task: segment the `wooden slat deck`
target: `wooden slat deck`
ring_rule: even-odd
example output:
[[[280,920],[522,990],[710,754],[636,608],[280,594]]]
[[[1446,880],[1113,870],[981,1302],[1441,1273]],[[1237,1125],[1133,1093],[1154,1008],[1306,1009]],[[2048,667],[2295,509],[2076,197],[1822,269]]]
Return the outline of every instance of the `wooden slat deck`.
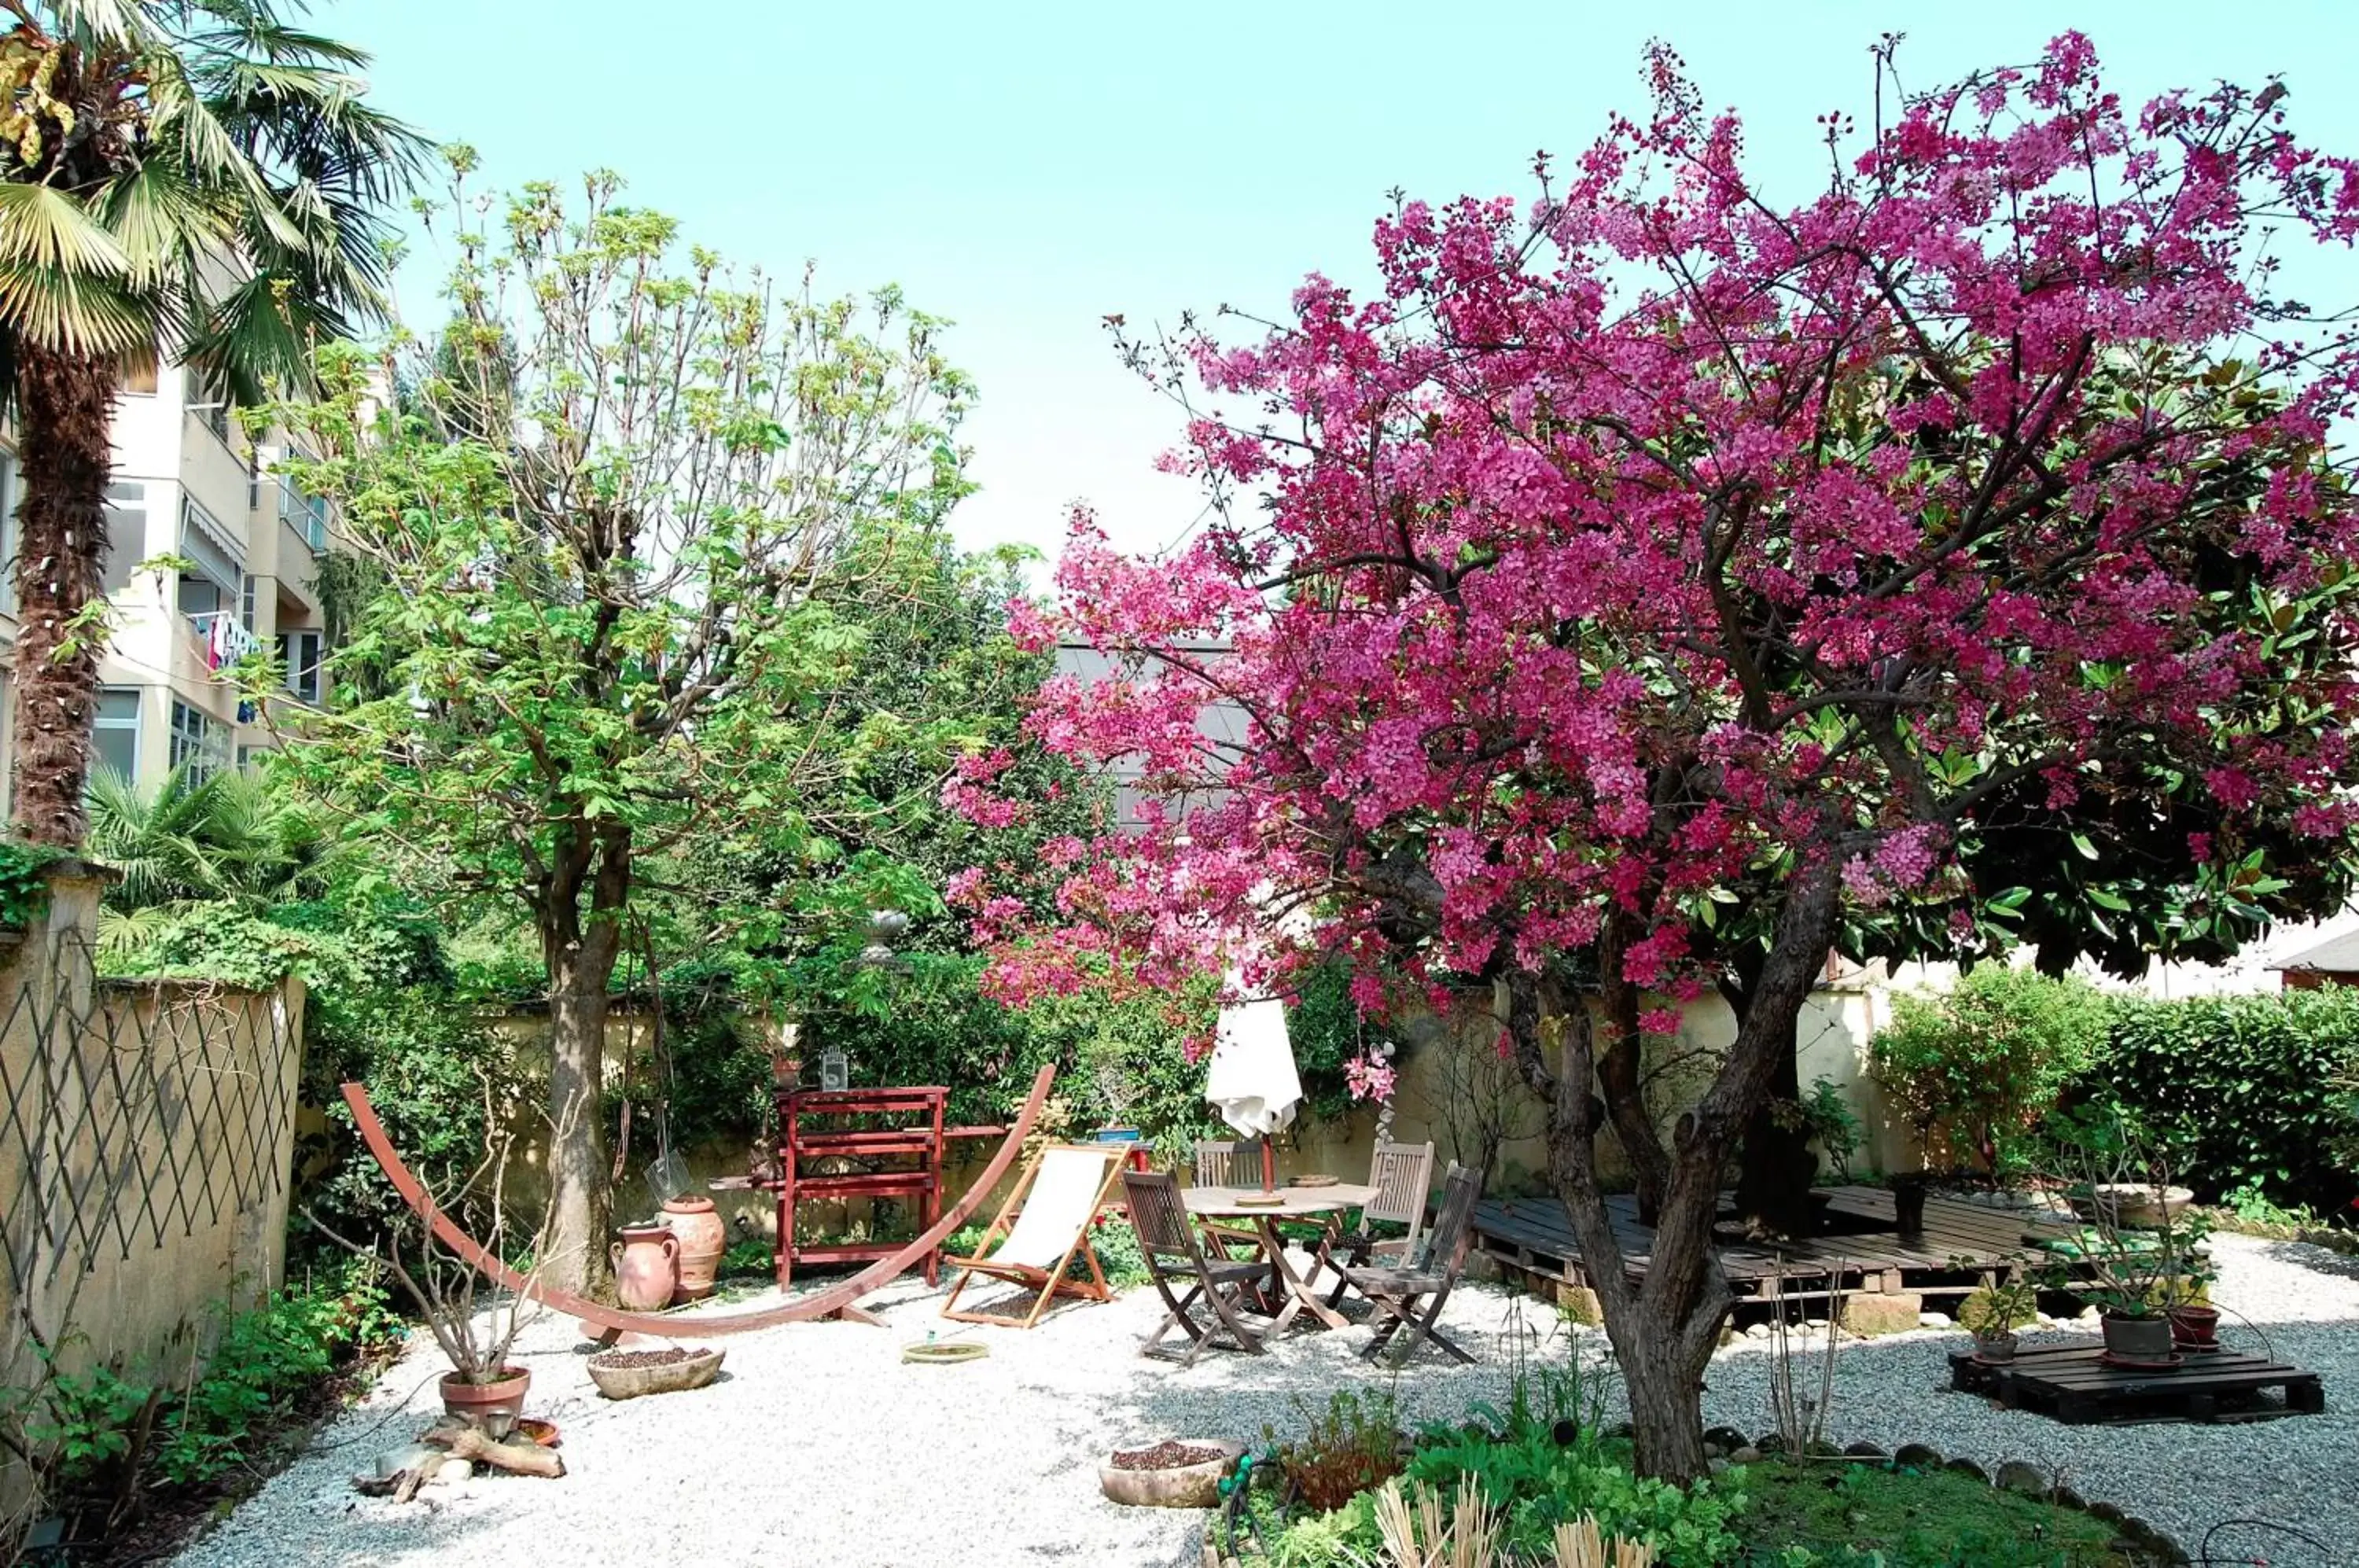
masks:
[[[2101,1361],[2102,1342],[2088,1341],[2020,1352],[2012,1363],[1985,1365],[1969,1352],[1951,1355],[1952,1388],[1995,1397],[2008,1408],[2032,1407],[2070,1424],[2175,1418],[2203,1422],[2324,1410],[2324,1399],[2318,1375],[2264,1357],[2228,1352],[2190,1353],[2177,1370],[2115,1368]],[[2283,1391],[2283,1408],[2262,1403],[2253,1397],[2271,1388]]]
[[[1897,1232],[1892,1193],[1883,1187],[1834,1187],[1827,1214],[1839,1232],[1795,1242],[1775,1250],[1754,1244],[1720,1244],[1721,1266],[1740,1299],[1821,1298],[1833,1291],[1969,1290],[1985,1271],[2005,1278],[2021,1266],[2042,1223],[2021,1214],[1928,1196],[1922,1233],[1904,1240]],[[1473,1220],[1477,1247],[1504,1266],[1548,1280],[1586,1286],[1578,1241],[1560,1203],[1552,1198],[1482,1201]],[[1636,1197],[1617,1194],[1607,1203],[1630,1277],[1641,1277],[1650,1260],[1654,1232],[1637,1220]]]

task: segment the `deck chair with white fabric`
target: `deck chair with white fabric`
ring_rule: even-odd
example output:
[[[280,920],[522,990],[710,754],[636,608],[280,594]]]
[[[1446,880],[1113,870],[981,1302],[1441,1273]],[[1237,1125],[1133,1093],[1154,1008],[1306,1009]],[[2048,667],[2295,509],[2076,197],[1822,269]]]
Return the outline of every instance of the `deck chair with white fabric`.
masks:
[[[1023,1174],[971,1257],[945,1259],[961,1276],[942,1309],[942,1316],[958,1321],[1030,1328],[1060,1296],[1103,1302],[1113,1296],[1089,1240],[1089,1231],[1108,1201],[1125,1166],[1128,1146],[1115,1144],[1049,1145],[1041,1150]],[[961,1295],[978,1275],[1027,1287],[1038,1292],[1028,1312],[1021,1314],[957,1308]],[[1088,1279],[1069,1278],[1077,1258],[1087,1265]]]

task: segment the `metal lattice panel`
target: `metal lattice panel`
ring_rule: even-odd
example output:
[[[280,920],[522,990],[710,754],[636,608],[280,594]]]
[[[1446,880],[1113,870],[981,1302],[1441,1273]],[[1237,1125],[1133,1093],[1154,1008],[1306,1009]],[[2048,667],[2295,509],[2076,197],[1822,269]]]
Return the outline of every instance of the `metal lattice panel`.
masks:
[[[297,1046],[283,996],[174,985],[64,985],[45,992],[27,981],[0,999],[0,1259],[17,1291],[80,1271],[221,1225],[274,1200],[288,1179],[284,1156],[292,1122]]]

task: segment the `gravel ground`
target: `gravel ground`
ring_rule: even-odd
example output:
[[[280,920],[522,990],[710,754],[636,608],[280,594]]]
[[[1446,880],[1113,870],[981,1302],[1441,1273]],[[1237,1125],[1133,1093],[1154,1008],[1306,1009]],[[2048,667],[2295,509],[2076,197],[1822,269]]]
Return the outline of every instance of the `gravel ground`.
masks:
[[[723,1377],[706,1390],[614,1404],[600,1399],[581,1366],[571,1321],[547,1317],[527,1333],[521,1358],[536,1375],[528,1410],[560,1425],[570,1475],[557,1482],[492,1475],[430,1489],[407,1508],[354,1496],[348,1479],[427,1424],[440,1358],[423,1337],[300,1459],[177,1561],[185,1568],[251,1568],[293,1563],[383,1567],[505,1561],[557,1565],[621,1559],[729,1568],[985,1568],[1044,1563],[1196,1568],[1201,1517],[1115,1508],[1099,1497],[1095,1466],[1108,1450],[1169,1436],[1257,1437],[1265,1420],[1286,1431],[1334,1387],[1393,1382],[1355,1356],[1367,1332],[1295,1333],[1263,1358],[1209,1353],[1189,1371],[1136,1358],[1136,1345],[1161,1314],[1149,1289],[1112,1303],[1063,1308],[1033,1332],[973,1329],[993,1354],[960,1367],[913,1367],[897,1359],[901,1346],[958,1326],[937,1317],[940,1294],[910,1281],[875,1297],[888,1325],[798,1324],[731,1341]],[[2321,1550],[2280,1535],[2222,1531],[2213,1559],[2328,1565],[2358,1535],[2359,1288],[2344,1260],[2298,1245],[2220,1236],[2217,1301],[2258,1325],[2223,1332],[2323,1374],[2329,1414],[2239,1426],[2075,1428],[1944,1391],[1955,1333],[1920,1332],[1844,1346],[1830,1427],[1836,1441],[1923,1442],[1986,1464],[2024,1458],[2172,1533],[2192,1549],[2218,1520],[2253,1517],[2296,1525],[2331,1545]],[[1444,1322],[1482,1364],[1459,1369],[1427,1351],[1397,1383],[1411,1421],[1457,1416],[1476,1401],[1503,1401],[1517,1347],[1563,1354],[1552,1314],[1491,1289],[1464,1288]],[[1756,1432],[1770,1429],[1768,1348],[1741,1341],[1723,1353],[1711,1375],[1706,1418]]]

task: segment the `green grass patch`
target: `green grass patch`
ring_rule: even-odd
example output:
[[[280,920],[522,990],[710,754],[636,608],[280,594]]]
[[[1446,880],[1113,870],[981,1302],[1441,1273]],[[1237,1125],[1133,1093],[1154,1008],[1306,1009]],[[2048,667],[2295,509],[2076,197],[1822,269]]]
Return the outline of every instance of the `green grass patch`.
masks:
[[[1813,1553],[1806,1561],[1830,1568],[1864,1568],[1877,1552],[1887,1568],[2125,1568],[2134,1560],[2119,1552],[2114,1530],[2087,1513],[1988,1485],[1961,1473],[1839,1461],[1793,1464],[1772,1460],[1741,1470],[1746,1504],[1734,1523],[1755,1562],[1777,1562],[1777,1552],[1799,1546]]]

